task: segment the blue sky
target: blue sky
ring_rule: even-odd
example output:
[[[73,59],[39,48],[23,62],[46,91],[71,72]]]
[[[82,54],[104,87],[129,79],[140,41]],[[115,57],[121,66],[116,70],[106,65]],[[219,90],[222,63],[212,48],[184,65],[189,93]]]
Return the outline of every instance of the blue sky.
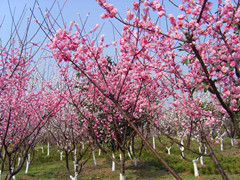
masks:
[[[112,26],[108,19],[102,20],[99,16],[105,11],[98,4],[95,0],[68,0],[65,5],[63,12],[64,22],[68,25],[70,21],[75,20],[75,22],[80,24],[78,17],[78,12],[83,19],[84,19],[89,12],[90,15],[88,19],[87,26],[90,29],[96,25],[94,24],[99,24],[100,26],[104,23],[103,33],[107,35],[106,38],[110,40],[110,38],[112,35]],[[0,14],[0,21],[1,23],[5,15],[4,23],[0,29],[0,37],[4,43],[11,26],[11,18],[9,9],[8,4],[8,0],[0,0],[1,13]],[[30,13],[29,9],[32,8],[35,0],[9,0],[12,10],[16,7],[16,16],[14,17],[19,17],[25,5],[26,7],[25,20]],[[127,7],[132,7],[133,0],[109,0],[106,2],[113,4],[117,8],[119,13],[125,18]],[[55,0],[38,0],[40,6],[43,11],[50,8],[54,1]],[[57,2],[51,12],[55,17],[59,11]],[[115,20],[111,19],[116,27],[121,31],[122,25]],[[166,10],[169,6],[169,1],[165,0],[164,2]],[[65,0],[57,0],[61,7],[65,1]],[[36,8],[35,13],[36,17],[40,17],[39,11]],[[171,13],[175,12],[176,8],[174,9],[170,9],[172,12]],[[179,3],[182,1],[178,0],[176,1]],[[60,24],[62,22],[59,18]],[[20,29],[24,29],[24,26]]]
[[[112,35],[112,26],[108,19],[102,20],[99,16],[105,11],[97,4],[96,0],[68,0],[65,5],[63,12],[64,22],[68,25],[70,21],[75,20],[75,22],[80,24],[77,13],[84,19],[89,12],[90,15],[87,24],[87,28],[91,29],[95,24],[99,24],[101,26],[104,22],[104,26],[103,33],[107,34],[106,40]],[[16,14],[15,18],[20,16],[20,15],[25,5],[26,6],[25,21],[27,15],[28,17],[30,13],[29,9],[32,8],[35,0],[5,0],[0,0],[1,13],[0,14],[0,21],[1,23],[5,15],[5,18],[2,26],[0,29],[0,37],[4,43],[10,30],[12,19],[11,21],[10,11],[8,5],[8,1],[9,1],[12,9],[16,8]],[[132,7],[132,2],[135,0],[108,0],[107,2],[115,5],[122,16],[125,17],[127,7]],[[165,9],[167,10],[167,14],[171,13],[176,15],[177,11],[177,8],[170,4],[168,0],[161,0],[160,2],[164,1]],[[40,6],[43,11],[50,8],[54,1],[55,0],[38,0]],[[51,12],[55,17],[59,11],[57,2]],[[111,19],[116,27],[121,31],[122,25],[115,20]],[[61,7],[64,2],[66,0],[57,0]],[[34,12],[37,17],[40,17],[39,11],[36,9]],[[174,0],[175,3],[178,4],[182,1],[180,0]],[[33,29],[38,27],[34,27],[34,23],[32,23]],[[60,24],[62,24],[61,18],[59,19]],[[216,3],[216,0],[209,0]],[[24,25],[20,28],[24,30]]]
[[[96,25],[94,24],[104,25],[103,33],[108,34],[112,34],[112,26],[108,20],[103,20],[99,17],[104,11],[97,3],[95,0],[68,0],[65,5],[63,11],[64,21],[68,27],[69,21],[75,20],[76,23],[80,24],[78,17],[78,12],[82,18],[85,20],[86,14],[90,13],[87,23],[87,28],[91,29]],[[0,37],[4,45],[7,40],[11,28],[11,24],[12,20],[11,19],[10,12],[8,4],[8,0],[0,0],[1,11],[0,18],[0,23],[4,19],[2,26],[0,29]],[[15,9],[15,20],[17,20],[26,5],[26,9],[25,16],[23,20],[23,25],[19,30],[24,30],[24,22],[30,14],[30,8],[32,8],[35,0],[9,0],[12,11]],[[109,2],[114,4],[122,15],[125,16],[126,12],[126,6],[132,6],[132,0],[110,0]],[[54,0],[38,0],[40,6],[43,11],[50,8]],[[59,11],[57,2],[51,12],[55,17]],[[58,2],[61,7],[66,0],[58,0]],[[40,17],[38,9],[35,9],[35,16]],[[32,30],[36,29],[34,21],[33,23]],[[121,28],[120,24],[115,21],[114,24],[119,26]],[[61,25],[63,24],[61,19],[58,20]]]

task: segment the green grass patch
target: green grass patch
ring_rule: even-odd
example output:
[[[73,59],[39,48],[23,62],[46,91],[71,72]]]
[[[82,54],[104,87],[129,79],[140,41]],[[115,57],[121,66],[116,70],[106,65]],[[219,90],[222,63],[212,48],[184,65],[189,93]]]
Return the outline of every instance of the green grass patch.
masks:
[[[16,176],[16,180],[28,180],[32,179],[41,180],[51,179],[52,180],[63,180],[70,179],[69,176],[70,175],[65,166],[65,158],[60,162],[60,153],[56,146],[50,148],[50,156],[47,156],[47,146],[44,146],[44,154],[41,150],[39,145],[35,149],[34,157],[30,164],[28,174],[25,174],[25,165],[22,169]],[[193,166],[192,162],[181,159],[179,146],[173,145],[171,149],[171,155],[168,155],[165,147],[159,143],[156,138],[156,146],[159,153],[176,172],[184,179],[204,179],[208,180],[215,179],[221,179],[218,170],[210,157],[203,157],[204,165],[200,165],[198,161],[198,166],[200,177],[196,178],[193,175]],[[140,179],[146,180],[163,179],[165,180],[170,179],[174,179],[173,177],[156,157],[151,153],[149,149],[144,148],[137,167],[134,166],[134,162],[126,155],[126,179]],[[215,145],[213,140],[211,143],[214,150],[215,151],[220,163],[228,176],[229,179],[240,180],[240,150],[239,146],[231,147],[230,139],[226,138],[224,141],[224,151],[220,152],[220,145]],[[116,164],[116,171],[112,173],[111,167],[112,163],[109,157],[102,153],[99,157],[96,149],[95,154],[98,164],[95,168],[92,158],[87,162],[78,178],[85,180],[90,179],[110,179],[112,180],[119,179],[120,167]],[[185,155],[190,159],[196,158],[196,156],[188,151],[185,151]],[[192,142],[192,146],[197,152],[198,148],[198,144],[196,142]],[[73,168],[73,164],[71,159],[69,162],[71,170]],[[116,157],[120,157],[119,156],[116,152]],[[150,138],[148,142],[152,142]],[[139,139],[135,142],[139,143]]]

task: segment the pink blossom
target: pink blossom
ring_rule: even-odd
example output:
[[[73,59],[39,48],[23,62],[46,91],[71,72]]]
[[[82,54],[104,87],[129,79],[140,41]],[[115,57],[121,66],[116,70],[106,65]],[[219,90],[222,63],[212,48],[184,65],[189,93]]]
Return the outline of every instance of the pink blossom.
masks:
[[[159,11],[162,10],[162,6],[158,1],[154,1],[153,3],[153,7],[154,9]]]
[[[133,7],[134,5],[133,9],[135,10],[138,10],[139,8],[139,3],[137,2],[133,2]]]
[[[236,99],[233,99],[231,102],[232,105],[236,105],[237,103]]]
[[[50,16],[51,15],[47,12],[45,12],[46,17],[49,18]]]
[[[108,15],[104,13],[103,13],[99,16],[103,19],[104,19],[108,17]]]
[[[177,16],[179,20],[183,20],[184,19],[184,15],[182,14],[181,14]]]
[[[192,28],[196,26],[196,20],[191,20],[188,25],[189,28]]]
[[[32,42],[31,43],[35,46],[37,46],[39,44]]]
[[[112,46],[113,44],[114,46],[118,44],[117,43],[119,42],[116,41],[112,42]]]
[[[148,76],[146,72],[144,71],[142,72],[141,73],[141,77],[143,82],[145,82],[148,78]]]
[[[217,21],[216,24],[217,27],[221,27],[223,25],[222,21]]]
[[[182,4],[180,4],[179,7],[180,10],[183,11],[185,10],[185,6]]]
[[[134,16],[133,12],[129,11],[127,13],[127,18],[128,20],[132,20]]]
[[[183,20],[182,22],[181,20],[177,22],[177,27],[179,28],[183,26]]]
[[[231,94],[229,90],[228,89],[225,93],[226,96],[230,96],[230,94]]]
[[[144,2],[144,6],[148,6],[149,4],[148,0],[145,0]]]
[[[208,126],[212,124],[209,122],[204,123],[205,126]]]
[[[171,24],[175,24],[176,22],[176,21],[173,15],[171,14],[169,14],[168,17]]]
[[[176,100],[173,104],[174,107],[176,107],[180,106],[180,104],[179,100]]]
[[[93,31],[97,31],[96,30],[99,26],[99,24],[96,24],[94,28],[90,30],[90,33],[95,32]]]
[[[227,73],[229,69],[228,67],[224,66],[221,68],[221,70],[223,73]]]
[[[110,16],[108,17],[113,18],[117,13],[118,11],[115,7],[112,11],[111,9]]]
[[[164,11],[159,11],[158,14],[159,17],[161,17],[165,14]]]

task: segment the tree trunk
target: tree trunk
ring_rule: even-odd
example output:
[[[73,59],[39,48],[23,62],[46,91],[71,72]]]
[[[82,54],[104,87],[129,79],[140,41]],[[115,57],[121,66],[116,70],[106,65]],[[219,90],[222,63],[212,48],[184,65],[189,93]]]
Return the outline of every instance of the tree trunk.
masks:
[[[26,163],[27,161],[26,165],[25,174],[29,173],[28,172],[30,162],[27,160]]]
[[[134,157],[134,164],[136,168],[137,166],[138,158]]]
[[[125,180],[125,151],[124,150],[120,150],[121,156],[121,160],[120,175],[120,180]]]
[[[92,152],[94,164],[94,166],[97,166],[95,155],[94,149]]]
[[[112,171],[116,171],[115,170],[116,165],[115,167],[115,161],[112,161]],[[113,151],[112,156],[114,160],[115,158],[114,152]]]
[[[205,141],[207,145],[210,152],[210,154],[218,169],[221,175],[224,180],[228,180],[228,178],[221,166],[219,162],[212,149],[209,143],[206,138],[205,136]]]
[[[223,138],[221,136],[220,140],[221,146],[221,151],[224,151],[223,144]]]
[[[19,167],[21,159],[21,157],[18,157],[18,160],[17,167]]]
[[[193,162],[194,170],[194,176],[196,177],[200,176],[199,175],[197,164],[198,159],[196,159],[191,162]]]
[[[12,175],[11,174],[7,174],[6,178],[4,179],[7,180],[11,180]]]
[[[166,147],[166,148],[168,151],[168,155],[171,155],[171,146],[170,148]]]
[[[48,141],[47,148],[47,156],[51,155],[50,154],[50,146]]]
[[[153,147],[154,151],[156,148],[155,141],[155,137],[153,135]]]

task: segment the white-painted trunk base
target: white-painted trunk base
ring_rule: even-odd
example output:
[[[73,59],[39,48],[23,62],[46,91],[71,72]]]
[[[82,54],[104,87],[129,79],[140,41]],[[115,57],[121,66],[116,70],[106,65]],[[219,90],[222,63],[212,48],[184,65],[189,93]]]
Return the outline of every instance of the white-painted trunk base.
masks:
[[[220,148],[221,146],[221,151],[224,151],[223,144],[223,139],[221,138],[220,140],[221,144]]]
[[[77,180],[78,174],[79,173],[75,172],[75,180]]]
[[[170,148],[166,147],[166,148],[168,151],[168,155],[171,155],[171,146]]]
[[[184,156],[184,152],[185,148],[183,147],[180,148],[181,152],[181,157],[183,160]]]
[[[71,180],[77,180],[78,175],[77,171],[78,165],[76,162],[77,161],[73,161],[74,170],[75,174],[74,172],[74,177],[70,175]]]
[[[134,164],[136,168],[138,163],[138,158],[134,157]]]
[[[76,161],[73,161],[74,170],[76,173],[78,165],[76,162]]]
[[[231,138],[231,145],[234,146],[234,140],[235,139]]]
[[[184,152],[185,148],[182,146],[180,148],[181,154],[181,158],[182,160],[184,156]],[[181,144],[184,145],[183,139],[181,139]]]
[[[120,173],[120,180],[126,180],[125,175],[124,175]]]
[[[93,150],[92,152],[94,164],[94,166],[97,166],[95,155],[95,152]]]
[[[203,165],[204,165],[203,160],[203,156],[200,156],[200,164]],[[199,150],[200,153],[202,153],[202,143],[200,143]]]
[[[181,159],[183,159],[185,157],[184,152],[183,150],[181,153]]]
[[[193,162],[194,170],[194,176],[197,177],[199,176],[198,168],[197,167],[197,163],[198,159],[191,161]]]
[[[12,175],[12,179],[15,180],[16,180],[15,174],[13,177]],[[13,172],[14,168],[11,168],[11,172]]]
[[[50,154],[50,145],[48,141],[47,148],[47,156],[51,155]]]
[[[40,147],[42,151],[43,154],[44,152],[44,148],[42,147]]]
[[[203,156],[200,156],[200,164],[203,165],[204,165],[203,158]]]
[[[153,149],[156,149],[155,138],[153,135]]]
[[[79,173],[75,172],[75,176],[74,177],[70,175],[70,179],[73,180],[77,180],[78,174]]]
[[[77,161],[77,157],[76,156],[77,150],[75,148],[74,153],[74,160]]]
[[[18,161],[17,166],[19,167],[21,161],[21,157],[18,157]]]
[[[27,159],[26,164],[25,174],[29,173],[28,172],[30,162],[29,162]]]
[[[63,158],[63,152],[64,151],[60,152],[60,159],[62,162]]]
[[[115,171],[116,169],[115,161],[112,161],[112,171]],[[113,152],[112,156],[114,160],[115,158],[115,156]]]

